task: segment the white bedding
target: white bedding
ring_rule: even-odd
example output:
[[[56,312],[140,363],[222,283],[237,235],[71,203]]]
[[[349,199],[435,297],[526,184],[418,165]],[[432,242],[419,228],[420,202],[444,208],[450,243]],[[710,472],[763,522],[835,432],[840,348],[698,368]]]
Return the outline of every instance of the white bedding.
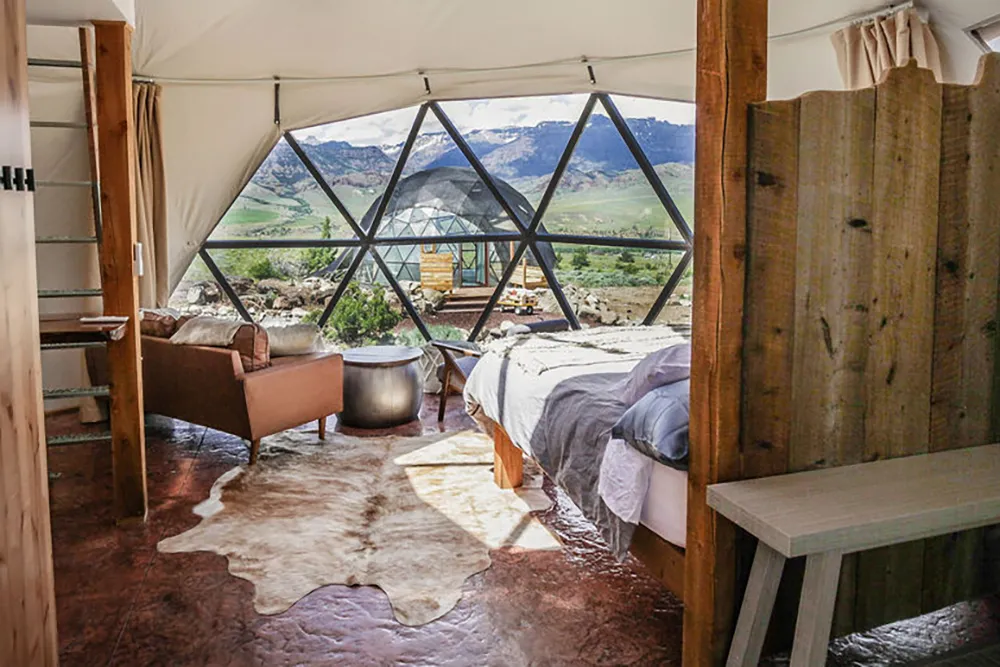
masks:
[[[687,472],[666,466],[638,452],[624,441],[611,438],[606,449],[600,472],[599,492],[607,507],[623,520],[644,525],[662,538],[682,548],[686,546]]]
[[[489,353],[481,358],[467,380],[464,391],[466,405],[475,406],[494,422],[501,424],[516,445],[531,456],[530,444],[532,436],[542,417],[548,397],[558,384],[581,373],[581,366],[560,367],[537,374],[526,371],[519,364]],[[586,373],[628,373],[636,364],[638,360],[631,359],[624,361],[586,365]]]
[[[560,365],[534,372],[496,353],[487,353],[482,357],[469,377],[465,387],[465,399],[471,415],[478,418],[484,416],[502,425],[513,442],[530,456],[534,456],[530,444],[545,410],[547,401],[558,384],[581,374],[628,373],[640,360],[634,356],[625,360],[609,362],[603,360],[588,364]],[[661,464],[641,454],[623,442],[612,439],[601,462],[599,492],[607,507],[620,518],[632,524],[641,523],[664,539],[684,548],[686,533],[687,473]],[[675,342],[685,342],[680,336]]]

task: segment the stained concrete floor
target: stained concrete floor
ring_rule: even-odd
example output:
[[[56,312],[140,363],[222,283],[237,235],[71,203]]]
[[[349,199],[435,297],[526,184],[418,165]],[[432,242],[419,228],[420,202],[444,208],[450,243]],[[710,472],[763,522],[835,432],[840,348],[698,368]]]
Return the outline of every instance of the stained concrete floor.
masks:
[[[206,497],[217,476],[247,460],[247,446],[237,438],[201,427],[158,419],[150,422],[147,445],[150,509],[146,524],[115,527],[111,511],[112,493],[109,449],[101,444],[61,448],[50,453],[51,499],[61,664],[68,667],[107,665],[148,666],[351,665],[465,666],[480,665],[680,665],[682,605],[635,561],[618,564],[606,551],[596,533],[560,492],[546,485],[556,505],[539,516],[566,544],[561,552],[494,551],[492,568],[467,580],[460,604],[443,618],[421,627],[405,627],[394,621],[385,595],[376,588],[329,586],[313,592],[280,616],[260,616],[252,608],[252,585],[227,574],[225,559],[214,554],[158,554],[155,543],[197,524],[191,508]],[[904,664],[968,645],[1000,641],[1000,599],[993,598],[834,642],[830,656],[835,665]],[[444,426],[436,424],[437,398],[428,395],[420,422],[393,430],[402,435],[473,427],[457,399],[452,399]],[[49,433],[78,429],[73,415],[49,418]],[[779,655],[768,663],[781,664],[787,660]]]

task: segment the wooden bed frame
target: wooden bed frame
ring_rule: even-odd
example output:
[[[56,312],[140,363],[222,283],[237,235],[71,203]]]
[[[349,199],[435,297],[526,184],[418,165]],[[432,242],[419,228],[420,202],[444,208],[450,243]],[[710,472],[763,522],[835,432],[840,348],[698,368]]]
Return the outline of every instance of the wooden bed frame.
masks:
[[[1000,206],[1000,190],[994,182],[1000,163],[1000,55],[984,56],[976,85],[939,85],[929,71],[910,67],[895,70],[874,89],[809,94],[795,100],[753,104],[747,119],[749,182],[739,251],[695,261],[723,263],[741,298],[726,327],[706,331],[704,322],[724,316],[702,312],[705,307],[725,308],[717,293],[704,297],[696,278],[691,393],[691,440],[686,551],[639,526],[631,550],[685,604],[684,665],[720,665],[727,650],[732,626],[753,544],[705,504],[710,484],[1000,442]],[[919,615],[1000,588],[1000,563],[985,559],[984,529],[848,555],[841,571],[834,637]],[[772,627],[772,648],[785,643],[794,628],[801,564],[790,561]],[[500,425],[494,424],[495,482],[504,489],[521,484],[523,456]]]

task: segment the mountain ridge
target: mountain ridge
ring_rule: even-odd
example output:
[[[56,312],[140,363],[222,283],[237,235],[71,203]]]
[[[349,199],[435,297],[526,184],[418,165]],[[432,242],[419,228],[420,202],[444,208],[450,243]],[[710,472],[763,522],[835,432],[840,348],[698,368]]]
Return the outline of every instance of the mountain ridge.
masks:
[[[505,180],[536,180],[552,174],[576,123],[564,121],[547,121],[533,126],[470,131],[463,135],[473,151],[490,173]],[[378,146],[357,146],[341,140],[313,141],[301,145],[329,184],[366,188],[384,185],[392,171],[403,143]],[[595,114],[581,136],[569,166],[571,171],[581,174],[601,174],[604,180],[613,180],[617,175],[636,170],[639,166],[609,118]],[[648,118],[631,118],[626,121],[652,165],[676,164],[689,165],[693,163],[694,143],[694,127]],[[287,144],[283,140],[271,152],[250,181],[282,195],[290,195],[301,189],[303,179],[312,179],[305,167]],[[469,166],[468,162],[445,131],[420,133],[404,169],[404,176],[426,169],[445,166]]]

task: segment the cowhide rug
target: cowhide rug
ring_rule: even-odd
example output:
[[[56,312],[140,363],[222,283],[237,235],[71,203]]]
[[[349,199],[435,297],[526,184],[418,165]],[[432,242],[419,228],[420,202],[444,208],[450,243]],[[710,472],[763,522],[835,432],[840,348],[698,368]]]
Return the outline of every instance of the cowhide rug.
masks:
[[[531,549],[558,549],[560,543],[529,513],[552,505],[541,488],[542,474],[526,460],[524,487],[515,491],[498,489],[492,479],[492,443],[484,435],[470,431],[412,438],[400,437],[355,438],[336,434],[321,442],[312,432],[291,431],[263,440],[260,462],[252,468],[238,467],[222,475],[214,484],[209,498],[193,510],[204,519],[191,530],[159,542],[159,552],[211,551],[228,557],[230,573],[255,584],[255,609],[264,615],[283,612],[311,591],[328,584],[379,586],[388,596],[396,618],[406,625],[422,625],[447,613],[460,599],[464,580],[490,566],[489,550],[503,546]]]

